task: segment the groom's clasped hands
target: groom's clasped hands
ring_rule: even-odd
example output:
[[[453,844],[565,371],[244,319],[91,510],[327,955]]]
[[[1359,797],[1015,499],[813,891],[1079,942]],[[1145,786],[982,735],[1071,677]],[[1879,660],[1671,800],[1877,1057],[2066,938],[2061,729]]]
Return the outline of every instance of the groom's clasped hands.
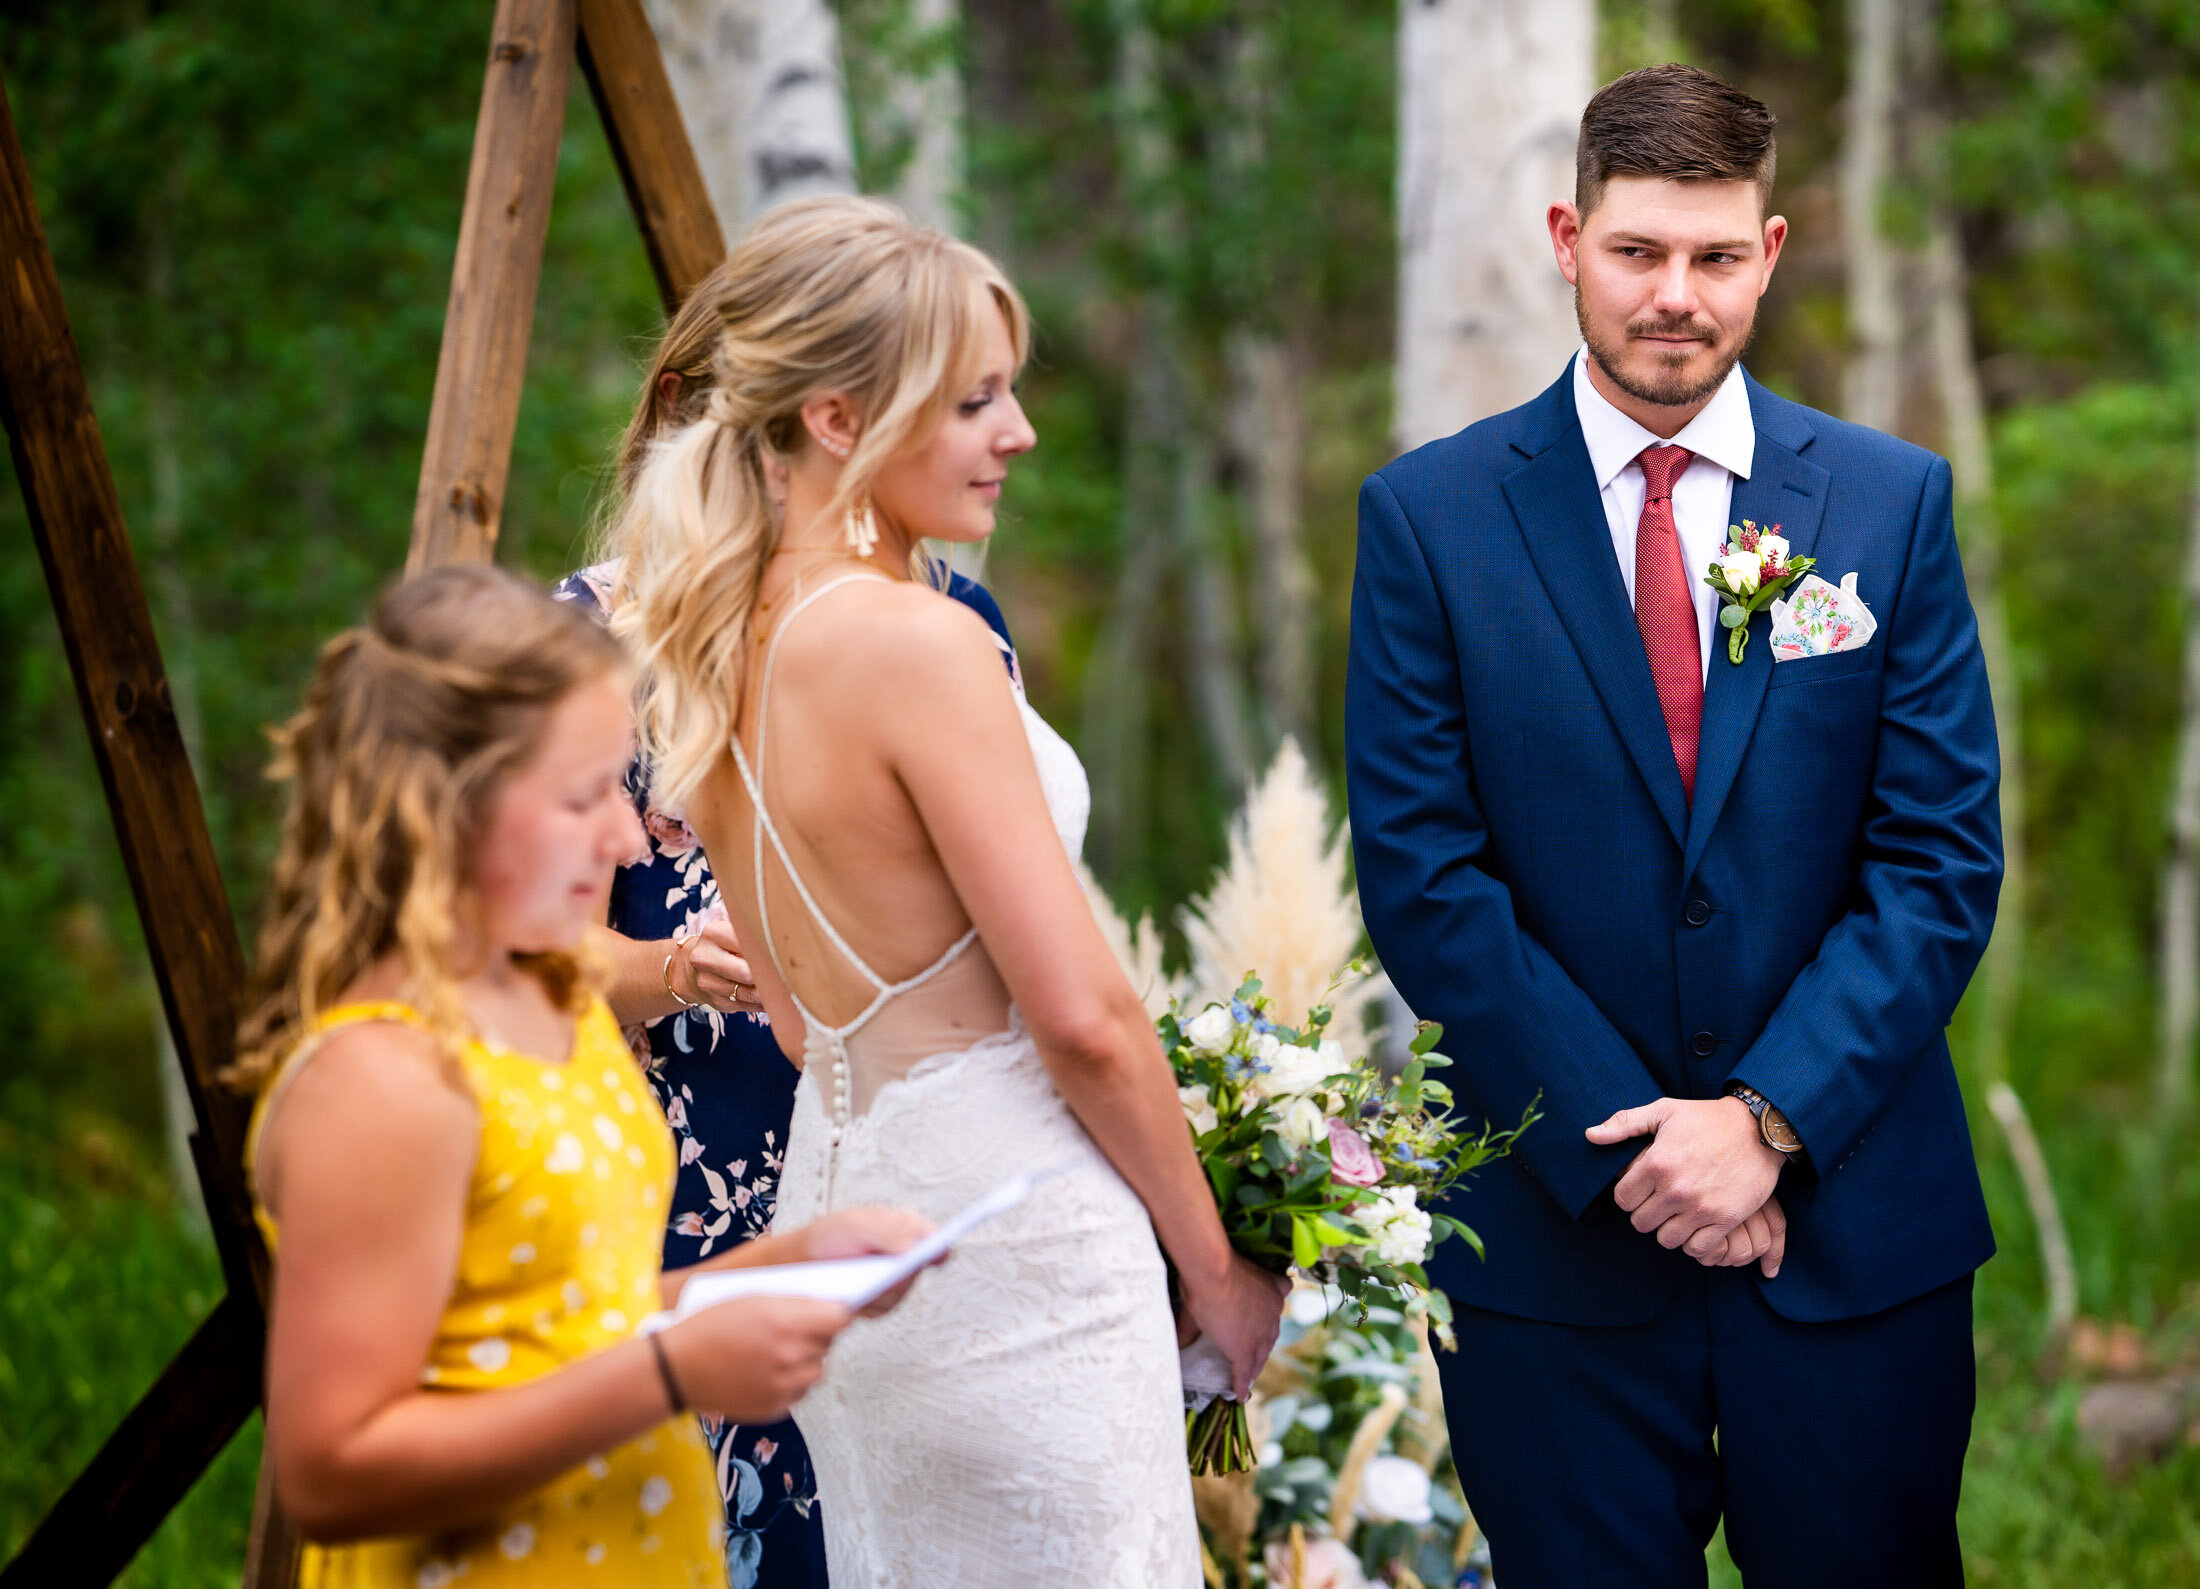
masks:
[[[1647,1134],[1653,1139],[1612,1187],[1613,1200],[1639,1232],[1654,1233],[1662,1246],[1681,1249],[1707,1267],[1739,1267],[1758,1262],[1766,1279],[1776,1277],[1785,1254],[1786,1218],[1774,1192],[1784,1158],[1762,1142],[1755,1117],[1740,1099],[1689,1100],[1661,1097],[1648,1104],[1621,1110],[1584,1132],[1589,1141],[1604,1147]]]

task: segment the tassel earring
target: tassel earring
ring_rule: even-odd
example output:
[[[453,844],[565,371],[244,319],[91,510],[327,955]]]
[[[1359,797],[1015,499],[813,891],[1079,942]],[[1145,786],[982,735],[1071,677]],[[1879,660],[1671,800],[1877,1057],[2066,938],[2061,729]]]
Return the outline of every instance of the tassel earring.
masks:
[[[878,538],[878,533],[868,493],[858,496],[846,519],[848,545],[858,558],[867,559],[874,554]]]

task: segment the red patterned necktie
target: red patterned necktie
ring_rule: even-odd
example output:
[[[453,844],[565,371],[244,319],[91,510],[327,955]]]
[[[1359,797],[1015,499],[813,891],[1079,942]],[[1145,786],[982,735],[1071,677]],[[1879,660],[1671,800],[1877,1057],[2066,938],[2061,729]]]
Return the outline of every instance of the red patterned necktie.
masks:
[[[1671,503],[1673,485],[1692,461],[1693,453],[1678,446],[1652,446],[1639,454],[1646,487],[1635,547],[1635,606],[1637,621],[1686,796],[1692,804],[1702,716],[1703,680],[1697,615]]]

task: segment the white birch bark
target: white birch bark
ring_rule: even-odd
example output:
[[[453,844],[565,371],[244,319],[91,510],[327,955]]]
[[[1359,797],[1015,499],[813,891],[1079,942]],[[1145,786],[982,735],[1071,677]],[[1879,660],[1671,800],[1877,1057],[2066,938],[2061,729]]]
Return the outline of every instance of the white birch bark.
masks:
[[[963,21],[960,0],[909,0],[911,18],[925,62],[918,70],[896,74],[889,94],[896,135],[907,142],[908,156],[890,195],[913,219],[953,234],[963,231],[965,90],[959,64],[959,44]]]
[[[2025,833],[2026,785],[2021,734],[2021,693],[2009,628],[1986,410],[1968,318],[1967,273],[1954,218],[1942,200],[1931,220],[1925,260],[1931,349],[1954,477],[1955,514],[1992,697],[2001,764],[2000,811],[2005,868],[1994,929],[1981,968],[1977,1066],[1991,1111],[2007,1137],[2036,1226],[2047,1290],[2047,1319],[2050,1342],[2060,1343],[2075,1319],[2077,1301],[2075,1261],[2048,1167],[2023,1105],[2008,1081],[2008,1055],[2025,955],[2028,873]]]
[[[1394,439],[1405,450],[1528,400],[1557,378],[1579,338],[1569,290],[1552,257],[1544,217],[1549,202],[1573,193],[1573,160],[1580,114],[1593,88],[1597,10],[1590,0],[1401,0],[1398,57],[1400,103],[1398,205],[1400,261]]]
[[[1117,53],[1112,91],[1121,202],[1149,264],[1150,285],[1139,295],[1137,345],[1126,420],[1123,556],[1117,589],[1086,686],[1086,725],[1096,757],[1095,846],[1115,872],[1134,868],[1143,850],[1147,735],[1150,729],[1152,614],[1161,596],[1155,576],[1173,560],[1184,599],[1185,682],[1214,774],[1234,795],[1251,778],[1252,757],[1237,650],[1237,584],[1211,512],[1213,447],[1193,416],[1194,383],[1182,310],[1167,286],[1161,265],[1183,246],[1187,225],[1170,186],[1174,157],[1165,120],[1156,47],[1143,0],[1112,0]]]
[[[1279,337],[1242,329],[1231,337],[1226,352],[1231,391],[1233,443],[1243,465],[1245,522],[1249,532],[1257,646],[1257,682],[1267,740],[1272,746],[1287,736],[1312,746],[1318,582],[1306,548],[1300,474],[1306,427],[1299,386],[1301,371],[1290,347]]]
[[[2157,1112],[2166,1126],[2181,1125],[2193,1102],[2194,1041],[2200,1018],[2200,470],[2196,470],[2186,553],[2182,691],[2170,817],[2170,849],[2164,866],[2159,977],[2161,985],[2156,1087]]]
[[[1848,346],[1843,399],[1845,418],[1884,432],[1894,433],[1900,418],[1902,318],[1897,288],[1897,248],[1882,226],[1881,205],[1892,171],[1895,143],[1898,26],[1894,0],[1852,0],[1849,9],[1850,78],[1840,181],[1847,288]]]
[[[1253,601],[1257,691],[1263,735],[1262,762],[1287,737],[1318,752],[1313,721],[1318,585],[1305,543],[1301,471],[1306,425],[1300,386],[1303,373],[1295,347],[1273,328],[1291,318],[1291,305],[1272,302],[1244,306],[1261,313],[1263,324],[1236,324],[1223,337],[1230,445],[1240,465],[1242,519],[1247,535]],[[1243,192],[1267,178],[1268,126],[1277,113],[1274,50],[1266,8],[1246,7],[1231,41],[1224,77],[1228,116],[1218,141],[1225,183]]]
[[[1181,388],[1169,347],[1176,327],[1160,292],[1148,290],[1136,304],[1133,360],[1126,391],[1120,556],[1116,586],[1084,680],[1082,740],[1094,786],[1091,844],[1097,869],[1119,877],[1143,869],[1147,843],[1147,768],[1153,692],[1153,625],[1167,560],[1173,452],[1184,424]],[[1111,112],[1117,147],[1119,204],[1143,221],[1141,242],[1150,249],[1171,242],[1176,219],[1159,197],[1169,154],[1159,119],[1154,44],[1138,0],[1111,0],[1116,39]]]
[[[769,207],[794,198],[856,191],[856,177],[836,15],[827,0],[646,0],[646,8],[665,55],[668,73],[713,202],[730,243]]]
[[[176,400],[166,370],[156,365],[148,371],[146,407],[152,493],[148,522],[148,585],[159,611],[164,668],[187,759],[203,778],[205,765],[203,719],[197,667],[197,627],[184,570],[182,542],[187,518],[184,449]],[[165,1146],[177,1204],[196,1223],[204,1225],[207,1213],[190,1142],[198,1123],[183,1069],[184,1062],[164,1010],[155,1000],[156,1058],[160,1076]],[[174,257],[168,219],[182,203],[180,171],[170,171],[163,199],[148,214],[145,284],[149,301],[165,309],[176,302]]]

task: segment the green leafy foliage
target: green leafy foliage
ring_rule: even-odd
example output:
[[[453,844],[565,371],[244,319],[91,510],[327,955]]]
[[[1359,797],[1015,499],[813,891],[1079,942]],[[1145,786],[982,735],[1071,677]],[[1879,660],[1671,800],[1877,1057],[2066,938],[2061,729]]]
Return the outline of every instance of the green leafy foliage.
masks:
[[[260,730],[287,712],[319,646],[402,560],[484,60],[490,8],[401,0],[362,9],[243,0],[32,0],[9,8],[0,57],[240,919],[250,921],[277,814]],[[1941,0],[1940,92],[1993,438],[2029,788],[2030,947],[2009,1069],[2040,1126],[2077,1251],[2083,1309],[2159,1332],[2191,1316],[2200,1268],[2200,1155],[2148,1118],[2157,921],[2200,379],[2200,15],[2189,0]],[[1108,0],[968,0],[964,38],[911,33],[906,0],[846,0],[852,79],[875,85],[877,63],[959,57],[968,74],[973,235],[1003,255],[1036,309],[1041,340],[1022,390],[1042,441],[1013,477],[991,566],[1037,705],[1075,737],[1119,564],[1135,294],[1168,294],[1197,380],[1187,422],[1220,437],[1225,335],[1239,323],[1287,336],[1299,358],[1308,423],[1301,485],[1318,598],[1315,762],[1337,765],[1357,483],[1387,456],[1394,272],[1395,0],[1151,0],[1169,166],[1160,194],[1125,187],[1111,99],[1120,9]],[[9,1037],[0,1079],[0,1240],[9,1243],[0,1351],[0,1534],[17,1541],[211,1301],[213,1260],[174,1213],[162,1148],[155,998],[18,497],[0,493],[0,1027]],[[2175,1585],[2200,1577],[2194,1454],[2116,1482],[2075,1445],[2066,1388],[2033,1379],[2041,1287],[2028,1213],[1994,1127],[1973,1127],[2002,1251],[1979,1282],[1984,1393],[1963,1503],[1973,1582]],[[579,561],[602,464],[633,394],[633,352],[658,321],[648,273],[584,93],[571,104],[501,554],[543,575]],[[1674,18],[1680,54],[1735,76],[1781,116],[1780,207],[1795,225],[1749,361],[1776,390],[1837,411],[1845,343],[1838,190],[1847,15],[1833,0],[1604,0],[1602,67],[1636,66],[1653,9]],[[1207,877],[1233,797],[1200,751],[1183,663],[1191,610],[1177,577],[1155,583],[1145,852],[1106,879],[1121,904],[1167,911]],[[135,1570],[136,1583],[234,1582],[254,1452],[241,1440]],[[1254,564],[1227,455],[1211,504],[1235,571]],[[1233,50],[1255,24],[1267,35],[1266,87],[1249,102],[1232,89]],[[1252,1210],[1270,1194],[1210,1164],[1218,1202]],[[887,128],[862,147],[874,187],[906,153]],[[1425,1032],[1419,1101],[1451,1109]],[[1928,400],[1905,411],[1908,432],[1938,446],[1940,420]],[[1144,217],[1163,198],[1186,223],[1158,245]],[[1889,211],[1914,227],[1918,196],[1894,194]],[[1952,1034],[1968,1067],[1969,1012]]]

